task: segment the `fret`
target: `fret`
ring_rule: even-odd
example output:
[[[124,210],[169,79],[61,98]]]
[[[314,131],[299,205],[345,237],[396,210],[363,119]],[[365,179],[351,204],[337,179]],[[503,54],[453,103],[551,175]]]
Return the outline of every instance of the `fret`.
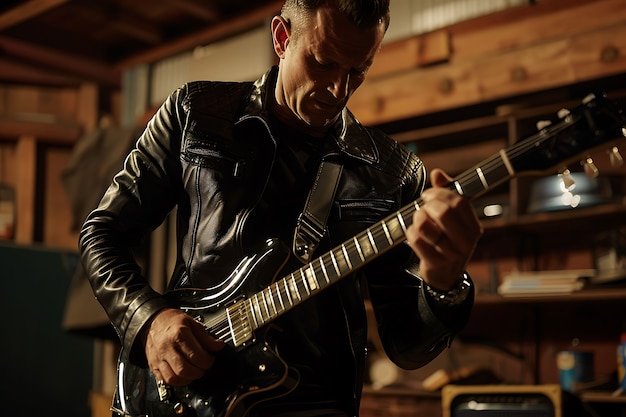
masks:
[[[456,190],[458,194],[462,196],[464,195],[464,191],[459,181],[454,181],[453,183]]]
[[[491,187],[492,187],[505,181],[513,175],[509,171],[513,169],[509,164],[507,167],[508,159],[502,159],[507,155],[499,154],[493,158],[493,162],[489,163],[489,168],[483,167],[484,174],[488,181]]]
[[[328,282],[326,279],[322,281],[322,276],[324,273],[319,262],[313,261],[306,266],[310,269],[309,273],[314,279],[318,289],[325,287]]]
[[[275,287],[275,290],[278,298],[279,304],[280,302],[281,311],[285,311],[286,307],[285,307],[283,299],[281,295],[280,287],[278,283],[275,283],[271,285]]]
[[[327,284],[330,283],[330,279],[328,274],[326,268],[325,264],[321,256],[319,259],[319,262],[321,270],[322,271],[325,278]]]
[[[267,288],[267,292],[269,300],[270,300],[270,304],[274,311],[274,314],[272,315],[277,315],[278,313],[275,303],[274,298],[272,295],[272,291],[271,286]],[[272,313],[268,314],[271,315],[271,314]]]
[[[300,280],[299,281],[301,282],[304,289],[308,296],[309,294],[310,296],[310,290],[308,286],[306,281],[303,276],[302,276]],[[296,279],[294,273],[292,273],[291,276],[294,281]]]
[[[263,306],[266,313],[266,315],[268,319],[271,317],[271,313],[269,308],[269,304],[266,296],[266,292],[262,290],[261,294],[262,296]]]
[[[310,263],[306,269],[302,268],[301,267],[301,271],[303,278],[303,280],[307,280],[308,284],[312,291],[319,289],[319,281],[318,281],[312,266]]]
[[[476,172],[485,190],[489,188],[489,184],[488,184],[486,179],[481,168],[479,166],[477,169],[476,167]]]
[[[370,246],[374,251],[377,254],[379,251],[373,236],[371,231],[369,227],[367,230],[367,235],[369,240],[371,244]]]
[[[334,267],[337,277],[340,277],[341,275],[340,269],[339,268],[338,263],[335,257],[334,252],[335,251],[330,251],[330,253],[329,253]]]
[[[406,227],[403,216],[402,216],[400,212],[398,211],[396,214],[396,216],[401,227],[404,233],[406,233],[407,228]]]
[[[475,197],[483,193],[487,190],[502,182],[508,178],[512,169],[506,158],[506,153],[502,152],[489,158],[481,163],[481,165],[474,168],[461,175],[454,184],[457,192],[462,195],[469,197]]]
[[[509,176],[511,176],[515,175],[515,171],[512,165],[511,164],[505,149],[501,149],[499,152],[500,158],[502,161],[506,169]]]
[[[357,247],[361,258],[363,262],[376,255],[375,247],[373,247],[369,238],[369,229],[367,233],[363,233],[363,232],[356,236],[355,244]]]
[[[291,280],[289,280],[290,286],[289,284],[289,289],[293,297],[293,299],[297,299],[296,298],[300,301],[301,301],[301,295],[297,286],[297,283],[292,273],[291,275]]]
[[[401,226],[400,221],[391,221],[393,218],[390,218],[387,223],[388,231],[391,237],[390,245],[392,245],[399,240],[403,240],[405,236],[405,232]],[[395,218],[397,220],[397,215]]]
[[[294,304],[293,298],[291,296],[289,287],[286,279],[282,279],[281,282],[282,280],[285,290],[285,294],[287,295],[288,299],[290,305],[293,306]]]
[[[345,244],[342,244],[341,247],[343,256],[345,260],[346,265],[348,266],[349,270],[352,270],[353,268],[352,264],[350,260],[349,255],[346,248]]]
[[[365,262],[365,256],[362,250],[361,246],[358,241],[357,237],[355,236],[353,239],[355,247],[356,247],[359,257],[362,263]]]
[[[258,317],[260,318],[261,323],[264,323],[265,321],[261,307],[259,301],[258,297],[258,293],[254,295],[253,300],[254,310],[258,313]]]
[[[387,238],[387,242],[389,245],[393,244],[393,240],[391,237],[391,235],[387,226],[386,222],[383,221],[381,225],[382,225],[383,230]]]

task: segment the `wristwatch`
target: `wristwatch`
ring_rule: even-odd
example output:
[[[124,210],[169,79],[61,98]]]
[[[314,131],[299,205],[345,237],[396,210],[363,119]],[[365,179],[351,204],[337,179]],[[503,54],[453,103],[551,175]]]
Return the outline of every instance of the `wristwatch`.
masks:
[[[423,282],[425,291],[435,302],[449,306],[453,306],[461,304],[467,297],[470,291],[472,285],[468,273],[463,273],[457,285],[448,291],[443,291],[436,289],[424,282]]]

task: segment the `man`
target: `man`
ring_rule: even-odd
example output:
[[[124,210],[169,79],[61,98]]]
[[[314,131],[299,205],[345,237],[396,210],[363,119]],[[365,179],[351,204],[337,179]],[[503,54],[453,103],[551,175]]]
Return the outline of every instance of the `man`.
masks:
[[[161,223],[167,214],[177,206],[178,259],[169,288],[206,288],[220,286],[243,258],[250,255],[272,236],[291,246],[296,228],[321,163],[333,162],[343,167],[330,208],[327,225],[315,256],[338,245],[416,199],[425,188],[424,168],[417,157],[379,131],[361,126],[345,107],[351,94],[360,86],[380,46],[389,21],[388,1],[287,0],[281,13],[271,21],[272,42],[280,63],[255,83],[191,82],[173,93],[155,115],[99,205],[86,220],[80,238],[82,257],[96,296],[106,310],[129,357],[129,363],[146,364],[161,388],[185,386],[196,383],[217,367],[232,347],[151,288],[132,258],[132,245]],[[473,287],[464,270],[482,231],[469,203],[444,187],[450,180],[441,170],[432,171],[432,186],[421,194],[421,208],[416,210],[406,231],[406,241],[274,320],[263,335],[295,374],[297,383],[245,408],[253,416],[357,416],[366,357],[367,336],[364,297],[370,298],[378,321],[380,337],[390,358],[400,366],[412,370],[429,362],[442,351],[465,324],[473,302]],[[284,269],[287,274],[301,266],[292,255]],[[257,287],[269,285],[271,277]]]

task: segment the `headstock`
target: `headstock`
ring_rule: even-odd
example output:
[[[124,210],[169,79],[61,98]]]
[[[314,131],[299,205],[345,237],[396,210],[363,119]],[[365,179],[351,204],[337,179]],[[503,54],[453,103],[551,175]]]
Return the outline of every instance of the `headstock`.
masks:
[[[610,160],[615,164],[620,164],[624,162],[618,150],[618,145],[623,142],[626,135],[626,119],[620,107],[602,94],[590,94],[583,100],[581,105],[571,110],[564,109],[558,112],[553,120],[544,120],[537,123],[538,132],[522,140],[507,150],[507,154],[513,167],[518,174],[533,172],[554,172],[575,161],[580,161],[587,175],[591,177],[598,175],[598,170],[590,156],[595,152],[602,149],[608,149]],[[561,169],[561,174],[567,182],[569,170]]]

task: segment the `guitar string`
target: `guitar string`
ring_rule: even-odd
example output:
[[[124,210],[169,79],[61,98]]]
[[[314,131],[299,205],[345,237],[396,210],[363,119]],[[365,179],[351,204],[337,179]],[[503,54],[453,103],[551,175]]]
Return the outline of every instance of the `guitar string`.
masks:
[[[289,286],[287,282],[290,277],[285,277],[259,293],[263,296],[263,306],[256,300],[259,306],[259,315],[255,313],[251,300],[243,301],[245,316],[236,321],[242,324],[231,330],[235,339],[246,335],[246,329],[252,328],[251,323],[251,317],[262,325],[272,318],[266,299],[272,300],[274,309],[274,316],[281,314],[294,305],[293,300],[288,296]],[[330,251],[320,257],[323,263],[323,257],[335,255],[335,259],[343,259],[347,267],[351,263],[350,254],[354,255],[359,248],[358,241],[367,242],[366,233],[370,232],[374,238],[374,242],[382,240],[389,247],[396,243],[397,238],[393,236],[388,236],[385,229],[394,217],[390,216],[373,227],[356,235],[354,239],[345,242],[341,246]],[[475,168],[467,171],[459,176],[455,181],[466,182],[475,178],[477,168],[488,174],[502,167],[502,156],[494,155]],[[525,153],[530,149],[537,146],[533,137],[543,135],[543,133],[538,133],[517,144],[513,145],[506,150],[507,157],[515,158]],[[310,263],[290,275],[294,281],[293,289],[298,293],[299,298],[304,297],[298,286],[298,281],[306,290],[307,284],[304,279],[307,269],[315,270],[314,264]],[[396,212],[397,219],[408,224],[411,218],[408,214],[412,213],[415,209],[411,204]],[[281,304],[280,313],[277,309],[275,298],[270,292],[273,285],[275,292],[279,297],[291,300],[289,308]],[[566,122],[554,128],[554,132],[559,132],[566,128]],[[343,274],[337,260],[336,278],[340,278]],[[326,287],[316,277],[318,289]],[[228,333],[228,328],[217,331],[223,338],[223,334]],[[359,266],[367,262],[368,258],[362,259],[358,258]],[[418,207],[422,204],[422,200],[418,199],[413,203]],[[227,321],[223,319],[218,323],[228,325]],[[267,313],[267,319],[263,314],[262,306]],[[235,326],[231,318],[231,326]],[[345,248],[345,253],[339,248]],[[302,278],[295,279],[295,275]],[[366,244],[373,249],[371,244]],[[267,292],[267,298],[263,295]]]
[[[384,219],[372,227],[356,235],[354,239],[347,241],[342,245],[320,256],[325,265],[330,265],[329,259],[330,255],[332,251],[337,259],[344,259],[344,264],[348,263],[350,255],[355,256],[358,250],[357,242],[361,241],[360,245],[367,244],[372,250],[373,247],[366,238],[369,230],[378,246],[386,248],[396,243],[397,238],[393,236],[388,236],[384,229],[394,220],[400,219],[408,225],[411,221],[411,215],[415,210],[414,204],[420,207],[422,200],[418,199],[414,203],[402,208],[395,214]],[[224,340],[224,334],[228,335],[227,341],[235,341],[241,339],[246,335],[246,328],[253,328],[250,324],[254,317],[258,323],[258,327],[272,318],[270,313],[266,318],[263,314],[263,308],[258,309],[259,314],[255,313],[252,299],[242,301],[243,303],[244,317],[235,317],[239,320],[231,320],[230,326],[225,318],[221,318],[217,323],[225,326],[216,332]],[[295,283],[291,288],[298,292],[300,298],[304,297],[297,284],[300,283],[304,288],[306,284],[301,276],[305,275],[308,268],[315,270],[313,263],[309,263],[293,273],[272,284],[260,293],[267,292],[267,298],[275,300],[275,296],[270,293],[273,286],[275,293],[283,299],[288,299],[289,278],[297,276]],[[336,276],[331,278],[331,282],[343,275],[340,266],[338,271],[331,267]],[[281,308],[279,313],[275,308],[275,315],[281,314],[294,305],[293,300],[285,308]],[[371,256],[367,256],[364,260],[357,259],[359,266],[367,262]],[[268,301],[263,301],[265,309],[269,313]],[[317,279],[319,289],[324,288],[326,284],[321,283]],[[239,308],[231,309],[231,313],[240,312]],[[347,255],[342,252],[341,247],[347,248]],[[498,161],[490,161],[493,166]],[[234,336],[234,340],[230,336],[231,332]],[[485,169],[489,170],[489,163]],[[466,174],[467,178],[472,174]],[[391,229],[397,230],[397,226]],[[392,242],[388,242],[391,237]],[[232,327],[231,331],[227,327]],[[276,306],[276,300],[273,305]]]

